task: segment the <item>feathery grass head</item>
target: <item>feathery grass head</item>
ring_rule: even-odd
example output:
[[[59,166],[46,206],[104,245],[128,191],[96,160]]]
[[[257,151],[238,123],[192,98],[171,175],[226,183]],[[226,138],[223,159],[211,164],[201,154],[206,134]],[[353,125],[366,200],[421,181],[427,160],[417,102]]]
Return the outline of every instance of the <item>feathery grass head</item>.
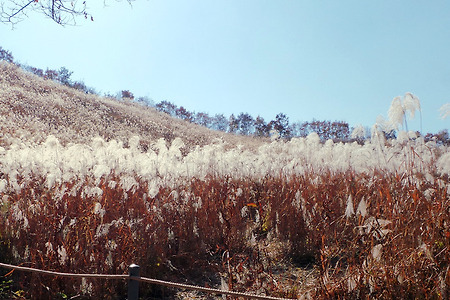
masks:
[[[396,97],[392,100],[391,105],[388,111],[388,117],[389,123],[392,129],[398,130],[399,124],[404,130],[408,131],[406,116],[408,112],[411,119],[414,119],[416,110],[421,112],[421,106],[418,97],[407,91],[403,97],[399,96]],[[403,127],[404,123],[404,129]]]
[[[366,134],[366,130],[365,129],[362,125],[358,125],[358,126],[354,128],[351,134],[351,138],[355,138],[353,139],[360,138],[364,138]]]
[[[440,110],[440,114],[442,119],[445,119],[450,116],[450,103],[447,103],[442,106],[441,106]]]
[[[401,97],[397,95],[392,101],[388,111],[388,117],[389,123],[392,127],[394,129],[398,130],[399,125],[403,126],[403,123],[405,115],[404,106],[403,108]]]

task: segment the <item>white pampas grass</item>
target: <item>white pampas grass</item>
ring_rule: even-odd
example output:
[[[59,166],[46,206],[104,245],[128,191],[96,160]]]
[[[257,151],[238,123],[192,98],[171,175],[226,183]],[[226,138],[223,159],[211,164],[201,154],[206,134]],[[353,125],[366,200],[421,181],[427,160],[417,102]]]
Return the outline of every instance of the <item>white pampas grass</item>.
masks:
[[[367,214],[367,204],[364,198],[365,197],[363,197],[360,202],[357,208],[357,210],[356,214],[358,215],[358,214],[362,216],[363,217],[365,217]]]
[[[372,251],[372,255],[375,260],[375,261],[379,261],[381,260],[382,250],[382,244],[378,244],[373,247],[371,253]]]
[[[399,125],[408,132],[407,119],[406,121],[406,116],[407,112],[412,120],[415,116],[415,112],[417,109],[421,114],[421,106],[418,97],[407,91],[403,97],[398,96],[393,99],[390,107],[388,111],[388,115],[389,123],[392,129],[398,130]],[[402,127],[404,123],[404,128]]]
[[[364,138],[366,134],[365,128],[361,125],[358,125],[358,126],[354,128],[351,134],[351,138],[355,138],[353,139],[360,138]]]
[[[400,96],[396,96],[392,101],[390,107],[388,111],[388,116],[389,122],[393,129],[399,130],[398,129],[399,125],[403,126],[403,122],[405,114],[404,108],[402,104],[402,101]]]
[[[410,116],[411,119],[415,117],[415,111],[421,111],[421,107],[420,102],[417,96],[416,96],[411,93],[407,92],[404,97],[403,101],[403,105],[405,112],[409,112]]]
[[[345,211],[345,215],[347,218],[351,217],[354,213],[354,211],[352,195],[350,194],[347,200],[347,206]]]
[[[448,103],[444,104],[440,109],[441,117],[443,119],[445,119],[450,116],[450,103]]]

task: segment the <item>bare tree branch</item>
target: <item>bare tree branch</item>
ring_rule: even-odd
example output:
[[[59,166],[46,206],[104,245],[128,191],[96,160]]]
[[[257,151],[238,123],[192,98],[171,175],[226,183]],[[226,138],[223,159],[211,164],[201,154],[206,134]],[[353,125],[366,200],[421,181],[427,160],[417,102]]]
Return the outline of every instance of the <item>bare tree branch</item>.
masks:
[[[8,17],[8,21],[11,22],[12,17],[13,18],[20,13],[25,9],[31,4],[34,2],[35,2],[35,0],[31,0],[33,1],[30,1],[18,10]],[[3,9],[3,4],[2,7]]]
[[[0,22],[13,24],[13,26],[27,17],[27,12],[34,11],[42,14],[48,17],[60,25],[76,25],[76,18],[83,17],[86,19],[94,20],[90,12],[88,11],[87,0],[0,0]],[[126,0],[130,5],[134,0]],[[106,7],[106,0],[105,0],[104,4]]]

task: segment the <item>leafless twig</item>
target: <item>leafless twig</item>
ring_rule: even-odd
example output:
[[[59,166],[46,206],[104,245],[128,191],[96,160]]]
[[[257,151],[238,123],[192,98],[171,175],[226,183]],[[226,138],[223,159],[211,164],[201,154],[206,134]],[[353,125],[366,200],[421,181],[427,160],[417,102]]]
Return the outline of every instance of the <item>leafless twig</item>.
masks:
[[[29,11],[34,11],[42,14],[48,17],[60,25],[76,25],[76,19],[79,17],[83,17],[92,21],[94,20],[93,16],[88,10],[87,1],[83,0],[9,0],[9,1],[0,1],[0,22],[13,24],[13,26],[24,19]],[[127,0],[127,2],[130,3],[136,0]],[[103,2],[106,6],[106,0]]]

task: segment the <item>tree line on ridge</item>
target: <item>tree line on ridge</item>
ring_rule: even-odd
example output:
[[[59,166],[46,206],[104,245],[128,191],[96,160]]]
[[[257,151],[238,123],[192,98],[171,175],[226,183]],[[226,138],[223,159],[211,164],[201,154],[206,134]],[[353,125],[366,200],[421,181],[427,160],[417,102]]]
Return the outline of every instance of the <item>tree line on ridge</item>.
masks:
[[[248,113],[243,112],[226,116],[220,113],[212,116],[205,112],[199,112],[191,111],[182,106],[178,106],[170,101],[164,100],[157,103],[147,97],[135,97],[131,91],[127,90],[123,90],[115,94],[108,93],[101,95],[93,88],[88,86],[82,81],[74,81],[70,78],[73,73],[63,66],[59,70],[47,69],[45,70],[27,65],[23,65],[15,61],[11,52],[0,47],[0,60],[15,64],[25,70],[45,79],[54,81],[89,94],[94,94],[119,100],[127,100],[136,102],[146,106],[154,107],[158,111],[165,113],[171,116],[215,130],[236,134],[253,136],[265,138],[282,139],[288,140],[294,137],[305,137],[314,132],[317,133],[321,141],[332,140],[335,142],[355,142],[362,143],[368,138],[370,138],[370,130],[361,127],[358,134],[351,133],[355,130],[347,122],[343,121],[316,120],[290,123],[288,116],[283,113],[278,113],[273,120],[267,121],[259,115],[255,118]],[[431,140],[435,140],[439,143],[450,145],[450,139],[448,130],[443,130],[436,134],[428,133],[424,136],[426,141]],[[396,137],[396,131],[383,132],[387,139]]]

